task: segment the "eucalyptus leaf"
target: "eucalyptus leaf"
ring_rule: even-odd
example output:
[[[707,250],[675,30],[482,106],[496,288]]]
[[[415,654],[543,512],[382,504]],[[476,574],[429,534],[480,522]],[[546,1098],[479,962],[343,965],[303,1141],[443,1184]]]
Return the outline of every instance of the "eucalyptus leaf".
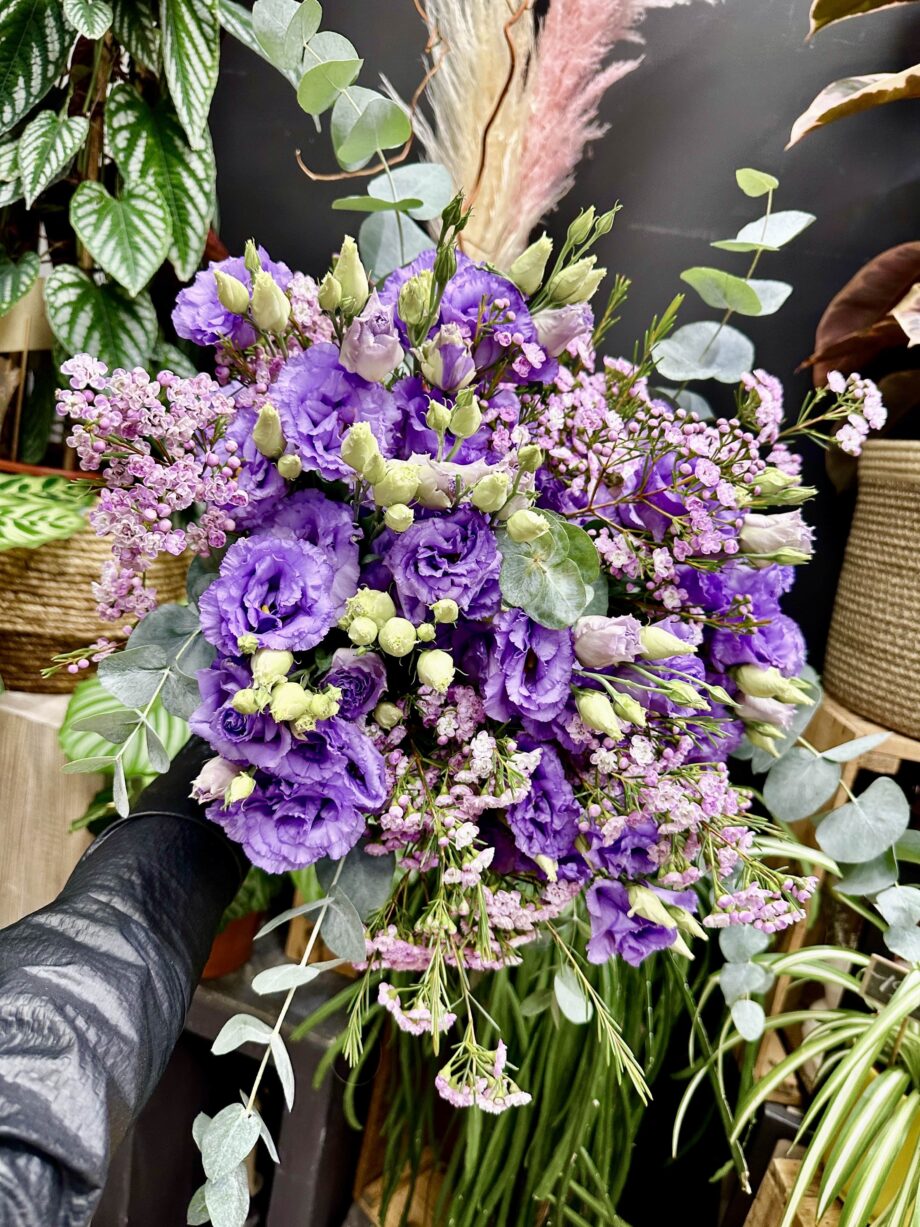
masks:
[[[723,250],[738,252],[769,251],[777,251],[798,236],[816,220],[814,215],[794,210],[771,213],[744,226],[733,239],[713,242],[711,246]]]
[[[112,797],[115,808],[120,817],[127,817],[130,810],[130,803],[123,759],[116,756],[113,766]]]
[[[886,930],[883,938],[889,950],[900,957],[911,963],[920,963],[920,930],[916,926],[892,925]]]
[[[161,685],[163,671],[168,665],[168,661],[162,649],[155,645],[149,645],[144,647],[128,648],[105,657],[99,664],[97,675],[105,689],[128,708],[143,708],[153,699]]]
[[[742,168],[735,172],[736,181],[740,189],[749,197],[759,197],[765,195],[779,187],[779,180],[773,175],[751,168]]]
[[[433,249],[434,244],[429,235],[408,216],[398,215],[392,212],[373,213],[365,219],[359,230],[359,247],[362,260],[369,273],[379,281],[396,269],[413,260],[424,252]]]
[[[763,1035],[765,1018],[763,1007],[758,1003],[750,1000],[737,1000],[731,1007],[731,1018],[739,1034],[749,1043],[755,1042]]]
[[[791,295],[793,288],[789,283],[773,280],[749,279],[748,284],[756,292],[760,305],[759,310],[751,314],[758,316],[764,316],[773,314],[781,308]]]
[[[210,1222],[210,1217],[205,1198],[205,1185],[201,1185],[193,1195],[188,1206],[186,1222],[189,1227],[202,1227]]]
[[[197,680],[171,669],[165,680],[161,696],[164,708],[172,715],[182,720],[189,720],[201,703],[201,695]]]
[[[253,27],[252,12],[236,0],[218,0],[220,22],[223,28],[251,51],[269,64],[273,63],[256,37]],[[296,67],[279,71],[295,89],[300,78],[301,69],[299,63]]]
[[[894,884],[898,878],[898,868],[894,850],[889,848],[879,856],[861,864],[841,866],[840,870],[843,875],[834,885],[834,889],[840,893],[852,896],[872,895]]]
[[[257,974],[252,981],[252,989],[259,995],[288,991],[309,984],[323,972],[342,965],[344,960],[334,959],[309,964],[305,966],[290,963],[271,968]]]
[[[204,1134],[212,1119],[208,1114],[201,1112],[195,1117],[192,1126],[192,1135],[196,1145],[200,1151]]]
[[[531,992],[521,1003],[520,1010],[522,1017],[528,1018],[535,1017],[546,1011],[551,1005],[555,997],[553,990],[547,989]]]
[[[720,382],[735,383],[754,366],[754,347],[750,340],[735,328],[715,321],[705,321],[682,326],[673,335],[656,344],[653,355],[658,370],[664,378],[682,382],[686,380],[714,378]]]
[[[263,937],[277,928],[295,918],[319,909],[330,903],[328,897],[304,903],[281,913],[269,920],[255,935],[256,939]]]
[[[326,858],[316,864],[316,876],[321,888],[329,894],[335,893],[348,898],[362,921],[384,906],[390,896],[395,865],[394,855],[372,856],[367,853],[364,844],[359,844],[340,862],[334,862]]]
[[[890,777],[879,777],[855,801],[849,802],[827,816],[818,826],[816,836],[819,846],[836,860],[850,864],[860,864],[872,860],[896,843],[908,826],[910,817],[910,808],[902,790]]]
[[[185,672],[191,672],[200,667],[207,667],[213,657],[213,651],[201,635],[199,619],[194,609],[187,605],[168,603],[157,607],[144,617],[137,625],[130,636],[128,650],[157,648],[163,664],[177,664]],[[202,639],[207,648],[199,648],[198,639]],[[200,661],[195,658],[200,651],[202,655]]]
[[[241,1163],[229,1173],[216,1180],[207,1180],[204,1187],[205,1202],[211,1219],[212,1227],[245,1227],[249,1209],[249,1194],[248,1177],[245,1165]]]
[[[222,1110],[210,1121],[203,1133],[200,1146],[203,1168],[208,1179],[217,1180],[231,1172],[249,1155],[259,1136],[259,1119],[253,1114],[248,1114],[241,1104],[232,1104]]]
[[[95,732],[113,744],[122,744],[139,724],[139,713],[123,708],[119,708],[78,719],[71,723],[71,728],[76,732]]]
[[[146,748],[150,763],[156,772],[161,773],[168,771],[170,764],[170,757],[154,729],[147,723],[144,730]]]
[[[681,280],[691,286],[708,306],[723,310],[728,309],[747,315],[754,316],[760,314],[761,304],[758,296],[746,279],[716,268],[706,267],[693,267],[680,274]]]
[[[601,573],[593,583],[589,585],[591,596],[581,616],[606,616],[609,608],[609,583],[605,573]]]
[[[367,951],[364,924],[350,899],[336,889],[330,895],[331,903],[322,921],[321,934],[323,941],[330,950],[347,962],[356,963],[364,962],[367,958]]]
[[[290,1057],[283,1039],[279,1033],[273,1033],[271,1040],[271,1050],[277,1073],[281,1084],[288,1110],[292,1110],[295,1094],[295,1080],[293,1068]]]
[[[830,761],[842,763],[851,761],[876,748],[889,738],[891,733],[885,732],[868,735],[854,739],[822,752],[822,757]]]
[[[394,212],[407,213],[414,207],[422,203],[418,198],[409,198],[392,201],[381,200],[368,196],[354,195],[339,198],[332,202],[332,209],[339,211],[350,211],[364,213],[371,213]]]
[[[720,986],[726,1001],[730,1005],[751,994],[762,993],[768,990],[772,984],[774,977],[768,970],[752,962],[729,962],[722,967],[719,978]]]
[[[440,216],[455,194],[455,187],[448,169],[439,163],[425,162],[399,166],[370,180],[367,190],[371,197],[390,202],[398,198],[417,197],[422,203],[410,210],[410,216],[417,221],[430,221]]]
[[[840,766],[815,755],[801,747],[794,747],[775,763],[767,775],[763,788],[764,800],[773,816],[785,823],[795,822],[818,813],[834,794],[839,784],[841,772]],[[830,849],[824,848],[827,853],[839,860]],[[824,847],[819,835],[818,842]]]
[[[214,1041],[211,1050],[214,1055],[223,1055],[239,1048],[247,1043],[268,1044],[271,1038],[272,1030],[265,1022],[252,1016],[240,1013],[233,1016],[224,1024]]]
[[[298,84],[297,99],[300,106],[308,114],[318,116],[333,106],[341,94],[351,86],[358,77],[364,61],[358,56],[354,47],[348,39],[339,34],[330,31],[317,34],[306,48],[305,71]]]
[[[340,95],[333,108],[330,129],[333,146],[337,159],[344,170],[351,170],[363,166],[377,153],[403,145],[411,136],[411,126],[408,115],[403,106],[373,90],[355,86],[349,90],[348,96]]]
[[[920,887],[909,885],[894,886],[878,894],[874,904],[889,925],[912,926],[920,923]]]
[[[894,847],[898,859],[914,864],[920,864],[920,831],[907,829],[899,839]]]
[[[264,1121],[256,1110],[252,1108],[252,1112],[259,1121],[260,1127],[260,1136],[270,1156],[276,1165],[280,1162],[278,1151],[270,1132]],[[240,1094],[241,1103],[248,1108],[249,1097],[246,1093],[241,1091]]]
[[[91,758],[80,759],[66,763],[61,766],[61,772],[65,774],[85,774],[110,770],[115,760],[113,756],[99,756]]]
[[[751,925],[731,925],[719,931],[719,944],[721,952],[729,963],[748,963],[754,956],[763,952],[769,947],[771,939],[769,935]]]
[[[565,966],[555,974],[553,983],[555,998],[561,1012],[568,1021],[578,1025],[583,1025],[590,1021],[594,1012],[594,1007],[586,995],[580,981],[571,967]]]
[[[282,71],[300,67],[304,46],[318,30],[323,10],[317,0],[306,0],[302,5],[296,0],[257,0],[252,7],[252,26],[254,34],[266,57],[275,67]]]

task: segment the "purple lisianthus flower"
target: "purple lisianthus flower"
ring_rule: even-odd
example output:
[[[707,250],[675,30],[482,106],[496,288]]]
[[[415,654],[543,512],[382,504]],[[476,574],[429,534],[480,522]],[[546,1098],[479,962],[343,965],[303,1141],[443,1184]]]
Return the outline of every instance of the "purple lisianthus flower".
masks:
[[[673,946],[678,934],[677,929],[655,923],[637,914],[630,915],[631,907],[626,887],[619,881],[601,880],[594,883],[588,890],[585,897],[591,924],[592,935],[587,944],[587,956],[590,963],[603,964],[614,956],[621,957],[632,966],[639,966],[650,954]]]
[[[485,516],[469,505],[463,505],[451,513],[418,519],[407,531],[381,539],[379,550],[384,563],[392,574],[403,609],[409,618],[424,616],[429,606],[441,599],[453,599],[470,619],[481,619],[496,613],[501,602],[498,582],[501,560],[494,535]]]
[[[335,345],[322,342],[288,360],[273,387],[273,401],[278,411],[289,451],[299,456],[305,468],[316,471],[329,480],[349,478],[354,474],[341,458],[341,442],[349,427],[360,420],[368,422],[384,456],[394,455],[394,430],[400,416],[394,399],[386,389],[346,370],[339,362],[339,351]]]
[[[344,369],[360,376],[370,382],[381,382],[389,377],[404,358],[404,351],[394,323],[394,307],[381,302],[375,290],[371,295],[361,314],[352,321],[344,335],[340,353],[340,363]]]
[[[657,867],[648,850],[660,840],[657,824],[647,818],[628,827],[609,845],[596,845],[590,854],[592,860],[609,874],[632,880],[654,873]]]
[[[388,277],[379,291],[380,301],[386,305],[391,305],[397,308],[396,321],[404,340],[407,344],[407,334],[405,325],[398,313],[398,304],[399,292],[404,284],[419,273],[432,270],[436,252],[434,247],[423,252],[408,264],[393,271]],[[461,271],[473,263],[459,248],[455,253],[457,262],[457,272]]]
[[[255,636],[258,646],[291,651],[305,650],[318,644],[335,622],[336,616],[331,594],[334,573],[325,553],[308,542],[257,537],[240,539],[230,547],[222,562],[219,575],[202,594],[199,604],[202,631],[206,639],[226,655],[237,655],[240,637]]]
[[[338,716],[347,721],[357,720],[375,707],[386,686],[386,670],[382,658],[375,652],[361,653],[353,648],[340,648],[334,654],[324,684],[338,687],[342,692]]]
[[[574,853],[582,810],[566,777],[564,766],[555,750],[548,745],[542,745],[540,761],[531,778],[531,788],[527,795],[506,810],[506,818],[518,849],[529,857],[546,856],[557,862]],[[519,743],[523,749],[533,748],[533,744],[526,738],[521,738]]]
[[[291,746],[291,734],[287,725],[275,722],[268,713],[240,714],[231,705],[231,699],[239,690],[252,687],[251,671],[237,659],[217,658],[208,669],[199,670],[197,677],[202,702],[189,719],[190,729],[206,741],[226,760],[271,771],[287,755]]]
[[[549,721],[559,714],[568,703],[574,659],[571,634],[568,630],[553,630],[542,627],[518,608],[502,612],[495,620],[493,644],[483,686],[484,710],[494,719],[504,721],[516,716],[524,716],[538,722]]]
[[[208,817],[220,825],[230,838],[240,843],[253,864],[272,873],[280,873],[305,867],[325,857],[337,860],[347,854],[359,840],[365,828],[365,821],[346,795],[327,791],[323,786],[302,785],[258,775],[257,786],[250,796],[225,808],[219,801],[207,809]]]
[[[347,505],[331,500],[316,488],[296,492],[283,500],[275,511],[270,524],[263,524],[261,532],[269,536],[282,536],[289,532],[296,538],[317,547],[324,552],[333,570],[333,579],[330,593],[337,616],[341,614],[345,602],[357,590],[359,574],[359,553],[351,510]]]
[[[315,729],[294,742],[291,752],[275,769],[275,774],[296,783],[325,790],[329,795],[343,798],[363,812],[378,810],[387,798],[385,763],[382,756],[368,736],[356,725],[338,716],[318,723]]]
[[[594,315],[589,305],[585,303],[546,309],[533,316],[533,321],[539,343],[550,357],[558,357],[574,341],[582,337],[589,338],[594,329]]]
[[[446,393],[451,394],[472,383],[476,375],[476,364],[466,341],[459,327],[454,324],[447,324],[440,328],[430,340],[425,342],[421,348],[419,360],[422,372],[429,383]]]
[[[748,634],[740,634],[730,629],[720,628],[712,632],[709,638],[709,651],[716,668],[726,673],[731,667],[748,664],[764,667],[776,667],[786,677],[798,676],[804,667],[806,655],[804,638],[798,624],[786,615],[775,612],[767,624],[758,627]]]
[[[628,615],[609,617],[598,615],[589,615],[579,619],[573,629],[574,650],[579,662],[589,668],[596,669],[635,660],[641,654],[642,648],[639,636],[640,624],[636,619]]]
[[[707,612],[727,613],[736,597],[743,596],[750,601],[754,617],[759,620],[771,617],[778,611],[780,597],[791,589],[794,579],[794,567],[773,564],[758,569],[739,560],[731,560],[715,570],[703,570],[687,566],[677,567],[677,583],[687,594],[688,601]]]
[[[221,460],[228,459],[231,453],[243,462],[237,473],[237,486],[248,497],[245,504],[228,508],[237,530],[248,531],[258,528],[284,501],[287,484],[275,465],[258,451],[251,436],[258,417],[256,409],[242,407],[231,417],[225,436],[216,444],[215,452]],[[232,453],[227,447],[229,441],[237,446]]]
[[[219,301],[214,270],[233,276],[251,290],[252,280],[243,257],[231,257],[219,262],[211,262],[207,270],[199,272],[191,285],[180,291],[172,316],[173,325],[178,335],[201,346],[213,346],[226,339],[242,350],[253,344],[258,334],[246,318],[229,312]],[[282,290],[288,289],[293,274],[286,264],[272,261],[264,249],[260,246],[258,250],[263,270],[269,273]]]

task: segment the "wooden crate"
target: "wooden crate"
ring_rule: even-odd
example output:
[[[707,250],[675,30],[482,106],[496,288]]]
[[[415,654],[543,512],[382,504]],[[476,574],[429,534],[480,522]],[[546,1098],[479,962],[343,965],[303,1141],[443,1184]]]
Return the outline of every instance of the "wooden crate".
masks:
[[[778,1145],[745,1223],[745,1227],[775,1227],[781,1220],[801,1163],[801,1159],[786,1157],[790,1146],[784,1142]],[[817,1187],[813,1186],[801,1201],[793,1222],[793,1227],[816,1227]],[[835,1202],[821,1219],[820,1227],[835,1227],[839,1222],[841,1208],[839,1202]]]

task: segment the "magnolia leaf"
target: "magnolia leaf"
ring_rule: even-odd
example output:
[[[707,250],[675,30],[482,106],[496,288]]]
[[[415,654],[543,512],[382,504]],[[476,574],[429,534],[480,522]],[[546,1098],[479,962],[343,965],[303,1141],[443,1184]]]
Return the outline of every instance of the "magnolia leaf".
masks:
[[[95,40],[101,38],[111,25],[113,20],[113,12],[110,4],[103,0],[63,0],[64,15],[69,24],[80,34],[87,38]]]
[[[749,1043],[757,1041],[763,1033],[765,1018],[763,1007],[758,1003],[750,1000],[742,999],[734,1002],[731,1007],[731,1018],[739,1034]]]
[[[915,926],[891,925],[883,935],[883,940],[891,952],[911,963],[920,963],[920,930]]]
[[[834,794],[839,784],[841,770],[838,764],[831,763],[801,747],[794,747],[773,765],[766,778],[763,789],[764,801],[774,817],[783,822],[795,822],[818,813],[822,807]],[[840,860],[830,848],[825,848],[820,836],[818,841],[828,854]],[[859,858],[845,857],[846,861]]]
[[[342,965],[345,960],[339,959],[332,959],[309,964],[305,966],[294,964],[284,964],[264,971],[255,976],[252,982],[252,990],[261,995],[279,992],[286,992],[293,988],[298,988],[310,983],[323,972]]]
[[[245,1227],[249,1209],[249,1189],[247,1172],[245,1164],[241,1163],[229,1173],[216,1180],[207,1180],[204,1186],[204,1198],[213,1227]]]
[[[887,731],[863,736],[841,744],[828,750],[822,751],[822,757],[830,761],[842,763],[851,761],[872,750],[883,743],[891,734]]]
[[[706,321],[683,326],[655,347],[653,356],[659,371],[665,378],[681,382],[686,380],[714,378],[720,382],[737,383],[743,373],[752,369],[754,362],[754,347],[750,340],[733,327],[713,321]]]
[[[719,944],[721,952],[729,963],[746,964],[756,955],[763,952],[769,947],[771,939],[769,935],[751,925],[731,925],[719,931]]]
[[[332,894],[334,889],[337,894],[346,896],[352,904],[362,921],[384,906],[390,896],[395,865],[395,860],[392,855],[370,856],[362,845],[355,847],[341,862],[334,862],[326,858],[316,864],[316,876],[321,888]]]
[[[333,953],[348,962],[357,963],[365,961],[367,957],[364,925],[360,916],[348,897],[338,892],[338,888],[330,894],[330,904],[321,923],[321,935],[324,942]]]
[[[61,0],[5,0],[0,7],[0,134],[9,130],[42,99],[63,71],[76,36],[65,22]]]
[[[58,116],[54,111],[46,110],[36,115],[25,128],[20,138],[18,150],[18,168],[26,204],[30,209],[35,199],[71,161],[84,142],[89,129],[89,120],[82,116]]]
[[[160,37],[154,0],[111,0],[113,12],[112,25],[115,40],[128,51],[133,59],[153,70],[158,68],[160,60]],[[108,109],[105,116],[108,122]]]
[[[240,1047],[247,1043],[253,1043],[265,1045],[270,1043],[272,1029],[263,1021],[247,1014],[236,1014],[226,1022],[213,1042],[211,1050],[214,1055],[223,1055]]]
[[[101,183],[84,181],[71,198],[70,219],[72,227],[97,264],[135,296],[142,291],[168,254],[172,237],[170,215],[164,199],[158,188],[151,183],[126,184],[119,198],[115,199]]]
[[[337,211],[349,211],[367,213],[396,212],[404,213],[422,203],[418,198],[409,198],[392,201],[382,200],[369,196],[354,195],[340,198],[333,201],[332,208]]]
[[[219,19],[223,28],[251,51],[268,63],[272,63],[255,34],[253,26],[252,13],[236,0],[219,0]],[[281,70],[283,76],[296,88],[301,74],[300,65],[294,68]]]
[[[881,892],[874,902],[880,913],[889,925],[913,926],[920,923],[920,887],[907,885],[905,886],[894,886]]]
[[[0,317],[5,314],[22,298],[29,292],[39,276],[40,264],[39,256],[34,252],[27,252],[16,262],[6,257],[0,250]],[[0,526],[0,538],[2,538],[2,526]]]
[[[749,197],[759,197],[765,195],[779,187],[779,180],[773,175],[751,168],[742,168],[735,171],[736,181],[740,189]]]
[[[204,1171],[209,1179],[216,1180],[228,1174],[249,1155],[260,1134],[260,1123],[256,1114],[248,1114],[242,1104],[232,1104],[219,1112],[210,1122],[202,1134],[200,1146]]]
[[[0,551],[10,549],[35,548],[49,541],[67,539],[86,527],[86,513],[94,498],[84,486],[66,478],[52,476],[44,477],[0,473]]]
[[[44,293],[49,322],[55,336],[68,353],[90,352],[111,368],[132,368],[146,363],[155,342],[157,331],[157,318],[152,302],[146,293],[132,297],[115,284],[97,285],[84,271],[68,265],[59,265],[44,283]]]
[[[368,271],[378,282],[396,269],[411,261],[424,252],[433,248],[434,244],[429,235],[409,217],[398,215],[392,212],[373,213],[362,223],[359,233],[359,243],[361,258]]]
[[[813,0],[810,13],[810,25],[809,38],[819,30],[837,21],[906,3],[905,0]]]
[[[190,280],[200,263],[215,209],[216,171],[212,146],[206,133],[199,149],[191,149],[176,113],[165,99],[152,108],[126,83],[113,88],[106,107],[106,141],[108,149],[128,184],[150,182],[158,190],[169,212],[171,238],[167,254],[180,280]]]
[[[220,29],[218,14],[218,0],[160,0],[160,18],[163,64],[170,95],[183,128],[193,149],[203,149],[207,141],[207,119],[218,74]]]
[[[408,211],[410,216],[417,221],[428,221],[439,217],[455,194],[453,181],[448,170],[439,163],[415,163],[397,167],[372,179],[368,185],[368,194],[372,197],[391,202],[396,198],[418,197],[422,203]]]
[[[858,865],[841,866],[840,871],[843,875],[840,880],[834,883],[834,889],[840,893],[852,896],[872,895],[896,883],[898,878],[898,867],[894,850],[890,848],[877,857]]]
[[[793,126],[787,148],[792,146],[808,134],[837,120],[887,103],[920,97],[920,63],[899,72],[871,74],[840,79],[825,87],[796,121]]]
[[[836,860],[849,864],[860,864],[872,860],[896,843],[908,826],[910,817],[910,808],[902,789],[890,777],[879,777],[855,801],[849,802],[827,816],[818,826],[816,836],[819,846]]]
[[[594,1012],[594,1007],[586,995],[580,981],[571,967],[565,966],[555,973],[554,988],[555,998],[561,1012],[568,1021],[578,1025],[585,1024],[591,1020]]]
[[[713,242],[711,246],[724,250],[737,252],[768,251],[777,251],[796,237],[815,221],[814,215],[794,210],[771,213],[744,226],[734,239]]]
[[[773,982],[773,975],[766,969],[752,962],[739,962],[726,963],[721,969],[719,978],[720,986],[726,1001],[730,1005],[753,993],[761,993],[767,991]]]
[[[705,267],[695,267],[686,270],[680,274],[681,280],[690,285],[708,306],[720,309],[729,309],[747,315],[756,315],[760,313],[761,306],[759,298],[746,279],[736,276],[715,268]]]
[[[339,96],[332,110],[330,132],[336,157],[343,169],[352,170],[364,165],[377,153],[403,145],[411,136],[411,125],[404,107],[373,90],[355,86],[349,90],[347,98],[343,95]]]
[[[355,82],[365,61],[357,56],[355,48],[347,38],[330,31],[317,34],[305,49],[306,59],[306,70],[297,87],[297,100],[302,109],[309,114],[318,116],[334,105],[341,93]]]
[[[256,939],[263,937],[275,929],[295,918],[319,909],[329,904],[330,900],[325,897],[317,900],[312,900],[281,913],[269,920],[255,935]]]

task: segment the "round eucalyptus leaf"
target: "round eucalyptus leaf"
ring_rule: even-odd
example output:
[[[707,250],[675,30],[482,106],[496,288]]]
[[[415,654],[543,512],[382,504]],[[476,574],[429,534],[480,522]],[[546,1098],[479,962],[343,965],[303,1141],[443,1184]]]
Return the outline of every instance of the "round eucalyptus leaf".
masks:
[[[242,1104],[231,1104],[216,1115],[203,1131],[200,1146],[205,1175],[212,1180],[217,1180],[229,1173],[248,1156],[260,1135],[259,1118],[254,1114],[248,1114]]]
[[[749,1000],[742,999],[735,1002],[731,1007],[731,1015],[733,1023],[741,1036],[748,1042],[754,1042],[760,1038],[763,1033],[765,1019],[764,1010],[759,1003]]]
[[[884,940],[889,950],[895,954],[911,963],[920,963],[920,930],[915,926],[891,925],[884,935]]]
[[[751,168],[742,168],[735,171],[736,181],[740,189],[749,197],[759,197],[765,195],[779,186],[779,180],[773,175]]]
[[[876,907],[889,925],[912,926],[920,923],[920,888],[909,885],[904,886],[894,886],[881,892],[876,899]]]
[[[750,252],[759,250],[774,251],[778,250],[795,238],[816,220],[814,215],[794,210],[789,210],[772,213],[745,225],[738,233],[734,239],[713,242],[711,246],[723,250],[738,252]]]
[[[908,826],[910,817],[910,808],[903,791],[890,777],[879,777],[855,801],[849,802],[827,816],[818,826],[816,838],[820,847],[836,860],[850,864],[860,864],[872,860],[896,843]]]
[[[298,85],[297,94],[298,103],[306,113],[316,116],[321,114],[334,105],[340,94],[351,86],[358,77],[364,61],[358,56],[354,47],[347,38],[331,31],[317,34],[305,49],[306,58],[305,71]]]
[[[370,214],[360,226],[358,239],[361,258],[368,271],[378,282],[403,265],[410,262],[423,252],[434,248],[434,243],[426,232],[407,216],[398,215],[391,211]]]
[[[574,1024],[583,1025],[590,1021],[594,1012],[594,1007],[586,995],[582,986],[571,967],[566,966],[559,970],[554,977],[554,994],[560,1010],[564,1017]]]
[[[690,285],[707,305],[722,310],[729,309],[747,315],[759,315],[761,310],[760,299],[746,279],[715,268],[705,267],[695,267],[686,270],[680,274],[681,280]]]
[[[455,194],[453,181],[447,168],[438,163],[415,163],[397,167],[372,179],[368,185],[368,195],[384,201],[391,201],[399,197],[418,197],[421,203],[409,211],[412,218],[417,221],[426,221],[438,218]]]
[[[769,989],[773,981],[773,975],[764,968],[752,962],[732,962],[723,966],[720,972],[720,986],[726,1001],[730,1005],[742,998],[754,993],[761,993]]]
[[[879,856],[861,864],[842,866],[843,877],[834,884],[834,889],[842,894],[853,896],[872,895],[884,890],[897,882],[898,868],[894,850],[890,848]]]
[[[350,170],[363,166],[377,153],[403,145],[411,136],[411,126],[407,112],[401,105],[373,90],[355,86],[349,89],[347,96],[341,93],[333,107],[330,129],[333,146],[338,161],[343,169]]]
[[[801,747],[793,747],[772,766],[765,780],[763,790],[764,800],[773,816],[784,822],[795,822],[818,813],[834,794],[838,786],[841,772],[840,766],[815,755]],[[838,859],[833,852],[826,848],[828,854]],[[858,858],[844,857],[851,861]]]
[[[731,963],[746,963],[757,954],[764,952],[770,946],[771,936],[752,925],[732,925],[719,931],[719,946],[724,957]]]
[[[711,320],[683,326],[656,346],[653,355],[659,372],[665,378],[680,382],[687,380],[713,378],[724,383],[737,383],[743,373],[753,368],[755,351],[752,342],[735,328]]]

